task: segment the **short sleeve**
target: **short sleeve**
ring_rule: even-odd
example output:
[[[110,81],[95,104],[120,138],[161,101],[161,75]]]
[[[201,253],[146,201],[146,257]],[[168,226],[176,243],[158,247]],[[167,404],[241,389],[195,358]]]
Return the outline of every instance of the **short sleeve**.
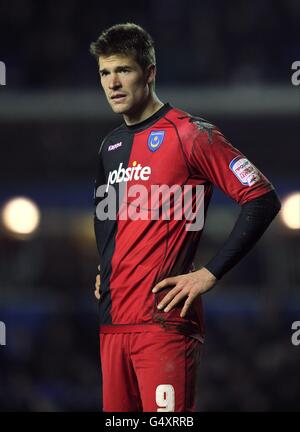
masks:
[[[106,184],[105,174],[103,165],[101,151],[104,144],[105,140],[103,140],[100,147],[98,154],[96,172],[96,177],[94,181],[94,202],[95,206],[99,203],[100,199],[99,197],[96,197],[96,193],[98,188],[99,187]]]
[[[193,172],[203,177],[216,186],[241,205],[266,193],[274,189],[271,183],[253,163],[227,140],[217,128],[212,127],[204,131],[198,131],[194,133],[189,160],[191,168]]]

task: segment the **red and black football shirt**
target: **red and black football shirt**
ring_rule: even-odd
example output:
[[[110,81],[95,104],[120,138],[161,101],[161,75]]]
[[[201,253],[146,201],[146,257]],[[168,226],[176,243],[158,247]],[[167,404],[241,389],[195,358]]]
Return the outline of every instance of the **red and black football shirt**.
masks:
[[[99,302],[100,322],[100,332],[112,332],[130,325],[139,325],[139,331],[151,324],[157,324],[176,331],[187,333],[201,339],[204,332],[201,296],[196,299],[186,317],[180,318],[183,302],[168,312],[159,311],[156,306],[172,286],[153,295],[152,289],[157,282],[167,277],[186,273],[192,270],[194,258],[203,229],[194,231],[186,229],[186,218],[171,217],[176,213],[169,212],[170,218],[164,217],[164,211],[159,212],[156,218],[151,217],[154,211],[162,204],[163,200],[144,200],[139,208],[150,217],[129,217],[138,211],[134,192],[142,186],[151,196],[151,186],[156,185],[179,186],[183,191],[185,186],[202,186],[203,193],[200,197],[195,194],[191,197],[190,208],[195,208],[195,200],[200,199],[205,214],[210,201],[214,185],[241,205],[270,191],[273,187],[260,171],[238,150],[231,145],[216,127],[202,119],[165,104],[159,111],[141,123],[131,126],[124,124],[110,133],[103,141],[99,153],[97,176],[95,184],[95,235],[100,256],[101,274],[101,298]],[[98,217],[100,209],[108,195],[111,208],[115,208],[115,217],[102,220]],[[99,194],[99,187],[105,185],[105,195]],[[124,193],[124,184],[131,194]],[[173,206],[176,207],[176,200],[174,195]]]

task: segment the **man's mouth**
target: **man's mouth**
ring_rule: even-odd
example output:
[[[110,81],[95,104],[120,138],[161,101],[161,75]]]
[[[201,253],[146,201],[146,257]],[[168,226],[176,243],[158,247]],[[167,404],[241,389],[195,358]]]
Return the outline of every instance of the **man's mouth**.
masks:
[[[116,102],[121,101],[123,101],[125,99],[126,95],[124,94],[119,93],[117,94],[116,94],[112,96],[111,97],[112,100]]]

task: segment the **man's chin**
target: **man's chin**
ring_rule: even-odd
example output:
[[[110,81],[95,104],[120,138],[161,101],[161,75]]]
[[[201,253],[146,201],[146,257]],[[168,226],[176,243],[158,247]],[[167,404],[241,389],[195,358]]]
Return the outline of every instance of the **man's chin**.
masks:
[[[111,107],[114,113],[122,114],[126,114],[128,111],[128,107],[124,104],[125,105],[121,104],[116,105],[112,104]]]
[[[113,112],[118,114],[122,114],[126,113],[127,110],[123,107],[123,108],[119,106],[118,107],[114,106],[112,106],[112,108]]]

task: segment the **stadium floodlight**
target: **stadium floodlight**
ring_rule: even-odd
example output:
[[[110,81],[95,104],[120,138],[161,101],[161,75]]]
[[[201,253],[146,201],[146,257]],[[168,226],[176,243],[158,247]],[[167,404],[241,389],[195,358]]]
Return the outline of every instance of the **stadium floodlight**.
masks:
[[[2,210],[2,221],[4,226],[11,234],[24,239],[32,235],[37,229],[39,225],[40,221],[40,211],[37,205],[31,200],[25,197],[16,197],[9,200],[4,206]]]
[[[294,192],[289,195],[283,200],[282,205],[281,218],[284,225],[290,229],[300,229],[300,192]]]

